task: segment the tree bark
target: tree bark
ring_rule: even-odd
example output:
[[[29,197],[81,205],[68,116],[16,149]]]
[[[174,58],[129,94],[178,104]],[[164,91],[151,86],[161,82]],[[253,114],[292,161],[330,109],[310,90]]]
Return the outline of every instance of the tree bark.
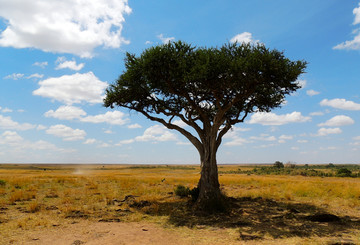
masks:
[[[216,153],[218,147],[216,143],[216,137],[210,137],[207,142],[203,142],[203,150],[200,154],[201,166],[201,176],[199,182],[198,181],[199,194],[198,198],[196,202],[196,208],[202,211],[210,212],[223,211],[225,207],[224,197],[220,190],[220,186],[218,178],[218,171],[216,157]]]

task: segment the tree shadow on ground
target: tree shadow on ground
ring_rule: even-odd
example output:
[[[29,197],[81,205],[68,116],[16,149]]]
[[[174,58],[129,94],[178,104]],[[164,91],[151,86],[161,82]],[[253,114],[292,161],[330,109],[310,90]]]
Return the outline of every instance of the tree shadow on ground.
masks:
[[[168,222],[176,226],[185,226],[191,228],[195,227],[199,228],[206,227],[231,228],[239,228],[240,240],[250,240],[261,239],[266,235],[273,238],[308,237],[314,236],[325,237],[340,237],[348,233],[355,229],[360,230],[360,218],[345,216],[342,217],[331,214],[326,210],[309,204],[279,202],[270,199],[243,197],[241,198],[228,198],[230,208],[228,212],[211,214],[200,213],[194,210],[191,203],[183,199],[175,201],[151,203],[158,208],[152,210],[149,202],[147,202],[148,207],[145,212],[150,215],[164,215],[169,217]],[[141,204],[136,207],[137,201],[134,206],[139,209],[145,208]]]

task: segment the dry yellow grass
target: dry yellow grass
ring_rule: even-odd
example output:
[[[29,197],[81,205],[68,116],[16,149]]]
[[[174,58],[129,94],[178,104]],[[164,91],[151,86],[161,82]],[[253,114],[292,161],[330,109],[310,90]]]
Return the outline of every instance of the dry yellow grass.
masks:
[[[126,222],[139,221],[154,222],[170,229],[184,229],[173,225],[182,222],[176,215],[176,210],[182,210],[188,200],[178,198],[172,194],[176,185],[184,185],[191,188],[196,186],[199,176],[199,166],[165,166],[93,165],[0,165],[0,178],[7,183],[0,186],[0,236],[3,240],[1,244],[6,244],[29,231],[54,229],[65,224],[69,224],[79,219],[86,219],[94,222],[103,221],[119,221]],[[234,174],[220,174],[221,187],[226,194],[239,200],[248,200],[256,202],[259,207],[272,207],[268,203],[273,202],[279,210],[287,205],[304,205],[325,210],[329,213],[343,217],[360,218],[360,178],[331,178],[288,176],[262,176]],[[312,237],[279,235],[272,233],[263,233],[260,226],[256,226],[260,233],[255,233],[255,225],[252,230],[242,226],[230,225],[225,228],[235,242],[255,238],[261,234],[263,240],[256,240],[256,243],[270,244],[273,242],[285,244],[320,244],[332,238],[330,233],[319,234],[315,232]],[[203,229],[211,229],[211,225],[202,226],[198,220],[192,220],[193,224],[186,223],[188,233],[194,236],[201,233]],[[360,244],[360,232],[349,228],[343,238],[348,238],[355,242]],[[247,217],[251,217],[251,205],[244,202],[241,212]],[[236,169],[240,166],[220,166],[220,171]],[[275,213],[270,213],[268,217],[276,216]],[[320,225],[318,231],[323,231]],[[278,211],[277,215],[283,214]]]

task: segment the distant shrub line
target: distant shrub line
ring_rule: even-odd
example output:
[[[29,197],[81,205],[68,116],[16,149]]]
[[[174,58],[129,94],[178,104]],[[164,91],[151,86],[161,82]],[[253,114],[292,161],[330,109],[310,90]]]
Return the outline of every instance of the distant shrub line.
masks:
[[[360,166],[347,164],[335,165],[331,163],[326,165],[307,165],[309,164],[301,165],[297,165],[289,163],[284,165],[282,162],[276,161],[273,165],[269,166],[256,166],[251,170],[241,170],[241,167],[237,170],[231,171],[219,171],[220,174],[245,174],[252,175],[250,174],[263,175],[297,175],[313,177],[317,176],[320,177],[351,177],[355,178],[360,177]]]
[[[158,166],[150,165],[148,166],[144,165],[140,165],[138,166],[131,166],[127,168],[130,169],[156,169],[163,168],[171,170],[193,170],[197,169],[195,167],[183,166],[179,165],[181,166],[163,165],[156,165]]]

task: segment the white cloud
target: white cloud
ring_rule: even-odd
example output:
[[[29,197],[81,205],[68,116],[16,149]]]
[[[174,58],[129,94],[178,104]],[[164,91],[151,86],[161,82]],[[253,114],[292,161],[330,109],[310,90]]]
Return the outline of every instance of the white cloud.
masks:
[[[113,134],[114,132],[110,130],[105,130],[104,133],[109,134]]]
[[[136,123],[137,124],[133,124],[129,125],[128,126],[129,129],[133,129],[142,128],[142,126]]]
[[[353,12],[353,13],[355,16],[354,22],[353,23],[354,25],[359,24],[360,24],[360,4],[359,2],[359,7],[354,9]]]
[[[275,141],[276,139],[276,137],[275,136],[271,136],[267,134],[262,134],[259,136],[252,136],[249,138],[253,140],[266,141]]]
[[[64,149],[61,149],[57,147],[53,144],[49,142],[42,140],[38,140],[40,141],[32,142],[29,144],[28,144],[27,148],[30,148],[34,150],[49,150],[60,151],[64,151]]]
[[[70,141],[81,140],[85,138],[86,134],[87,133],[83,130],[79,129],[73,129],[67,126],[61,124],[57,124],[52,126],[46,130],[46,133],[49,134],[62,138],[65,141]]]
[[[92,72],[81,74],[77,73],[72,75],[65,75],[60,77],[50,78],[43,80],[39,82],[40,88],[32,92],[35,95],[37,95],[50,98],[64,103],[70,105],[76,103],[86,102],[93,103],[102,103],[103,95],[104,91],[108,84],[99,80]]]
[[[286,140],[292,140],[293,138],[293,136],[291,135],[281,135],[279,138],[278,142],[281,143],[286,143]]]
[[[66,68],[77,71],[81,70],[84,66],[85,64],[83,63],[77,64],[75,60],[69,61],[64,57],[58,57],[58,60],[57,58],[56,63],[57,65],[55,69],[57,70],[62,69],[66,69]]]
[[[235,126],[233,127],[225,134],[223,138],[233,138],[233,139],[239,136],[242,132],[246,132],[252,130],[249,128],[235,127]]]
[[[96,147],[102,148],[106,148],[112,146],[109,144],[104,142],[100,144]]]
[[[313,116],[321,116],[325,114],[322,112],[313,112],[308,115]]]
[[[351,118],[347,116],[343,115],[337,115],[339,116],[334,116],[334,117],[328,120],[324,123],[321,123],[317,125],[321,127],[326,126],[332,127],[337,126],[341,126],[350,125],[354,124],[354,120]]]
[[[283,115],[277,115],[274,113],[258,112],[252,115],[250,120],[248,123],[252,124],[273,125],[282,125],[290,123],[308,122],[312,119],[309,117],[302,116],[300,112],[295,112]]]
[[[348,101],[344,99],[341,99],[338,98],[330,100],[326,99],[322,100],[320,103],[321,106],[329,106],[337,109],[348,110],[360,110],[360,104],[358,104],[352,101]]]
[[[308,140],[299,140],[296,142],[301,143],[308,143]]]
[[[116,144],[117,146],[121,146],[126,144],[130,144],[136,141],[133,139],[129,139],[127,140],[123,140]]]
[[[244,138],[240,137],[235,137],[230,141],[225,143],[224,145],[227,146],[237,146],[242,145],[250,142]]]
[[[91,139],[87,139],[83,144],[93,144],[97,142],[97,140],[92,138]]]
[[[42,74],[41,74],[36,73],[32,74],[26,77],[28,79],[35,78],[39,78],[40,79],[44,77],[44,75]]]
[[[0,136],[0,144],[7,145],[5,146],[10,146],[12,151],[18,152],[22,149],[41,150],[49,150],[61,152],[72,152],[76,150],[72,149],[65,149],[59,148],[53,144],[49,142],[42,140],[40,140],[33,142],[26,140],[17,133],[18,132],[12,131],[6,131],[1,135]]]
[[[5,117],[1,115],[0,116],[0,128],[4,129],[21,130],[27,130],[32,129],[36,127],[36,125],[28,124],[30,123],[25,123],[21,124],[12,120],[11,117]]]
[[[8,108],[1,109],[2,108],[0,108],[2,112],[5,113],[13,112],[13,110]]]
[[[38,67],[45,68],[48,64],[48,62],[36,62],[32,65],[36,66],[40,66]]]
[[[163,43],[165,44],[175,40],[175,37],[165,37],[163,36],[165,35],[161,34],[157,36],[162,42]]]
[[[65,120],[80,119],[81,117],[86,115],[86,112],[81,109],[81,108],[73,106],[60,106],[56,111],[52,110],[50,110],[45,113],[44,112],[45,117],[51,117],[56,118],[61,120]]]
[[[360,30],[359,28],[352,32],[356,34],[353,40],[343,42],[333,47],[333,49],[339,49],[356,50],[360,50],[360,34],[359,30]],[[360,24],[360,2],[358,7],[353,10],[353,13],[355,16],[353,24],[354,25]]]
[[[146,41],[145,44],[148,45],[153,43],[150,41]]]
[[[240,44],[243,43],[257,43],[260,41],[258,40],[254,40],[251,33],[247,32],[244,32],[236,35],[232,38],[230,40],[231,43],[235,43],[236,42]]]
[[[238,146],[247,143],[251,142],[240,136],[241,133],[246,132],[251,130],[250,128],[232,127],[231,130],[228,131],[227,134],[225,134],[223,138],[226,139],[232,139],[224,144],[226,146]]]
[[[310,96],[314,96],[320,94],[320,92],[313,90],[308,90],[307,89],[306,94]]]
[[[171,122],[173,123],[171,124],[174,124],[178,126],[184,128],[189,126],[183,121],[181,120],[175,120]]]
[[[4,77],[4,79],[8,79],[17,80],[25,78],[27,79],[36,78],[41,78],[45,75],[41,74],[35,73],[25,77],[25,74],[19,73],[15,73],[8,75]]]
[[[321,147],[318,149],[323,150],[337,150],[338,148],[333,146],[329,146],[327,147]]]
[[[15,73],[8,75],[3,78],[6,79],[10,79],[15,80],[22,79],[24,76],[24,74],[20,73]]]
[[[89,116],[79,119],[84,122],[99,123],[106,123],[114,125],[123,125],[128,122],[128,119],[126,118],[124,113],[119,111],[109,111],[104,114],[101,114],[93,116]]]
[[[20,146],[23,139],[17,132],[13,131],[5,131],[0,137],[0,144],[8,145],[13,146]]]
[[[325,136],[331,134],[338,134],[342,133],[342,130],[339,128],[320,128],[318,131],[317,137],[318,136]]]
[[[297,82],[300,87],[300,89],[302,89],[306,87],[307,83],[307,81],[305,80],[297,80]]]
[[[163,141],[161,142],[168,141],[177,141],[177,136],[171,132],[166,128],[163,126],[159,125],[155,125],[150,127],[145,130],[142,136],[138,136],[134,139],[137,141]]]
[[[45,130],[47,127],[43,125],[39,125],[35,128],[38,130]]]
[[[78,107],[69,105],[64,106],[60,106],[56,111],[52,110],[47,111],[44,115],[46,117],[51,117],[56,118],[62,120],[70,120],[77,119],[82,122],[99,123],[106,123],[114,125],[123,125],[129,121],[125,116],[124,112],[116,111],[109,111],[104,114],[102,114],[91,116],[86,116],[87,114],[85,111]],[[105,133],[113,133],[110,131],[105,131]],[[139,127],[134,125],[131,127]]]
[[[189,145],[192,145],[189,141],[185,142],[181,141],[176,142],[176,145],[187,145],[185,146]]]
[[[254,148],[267,148],[275,146],[275,144],[262,144],[264,145],[254,146]]]
[[[6,47],[23,48],[34,48],[49,52],[71,53],[84,57],[92,57],[93,49],[99,46],[103,46],[117,49],[120,45],[130,43],[122,37],[121,33],[124,21],[125,23],[124,15],[132,13],[128,5],[127,0],[109,0],[87,1],[75,0],[77,1],[69,1],[55,0],[51,1],[43,0],[35,0],[31,1],[23,0],[12,0],[10,1],[2,1],[0,11],[0,16],[7,20],[7,27],[0,35],[0,46]]]

